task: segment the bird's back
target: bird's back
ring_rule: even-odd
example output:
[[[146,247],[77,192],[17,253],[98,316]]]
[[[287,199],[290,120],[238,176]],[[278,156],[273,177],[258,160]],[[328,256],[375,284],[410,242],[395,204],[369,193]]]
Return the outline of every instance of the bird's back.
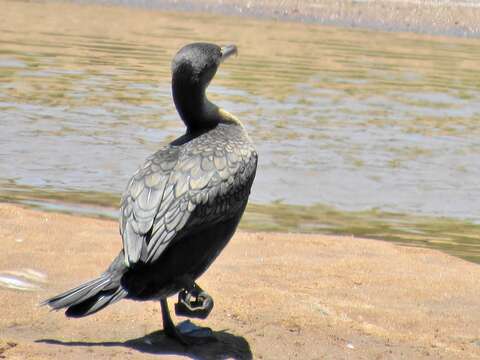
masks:
[[[177,241],[187,233],[226,220],[243,212],[255,174],[257,162],[257,155],[250,140],[242,127],[234,124],[219,124],[214,128],[197,135],[185,135],[151,156],[132,178],[123,196],[120,223],[126,257],[129,263],[143,262],[150,263],[158,259],[172,241]]]

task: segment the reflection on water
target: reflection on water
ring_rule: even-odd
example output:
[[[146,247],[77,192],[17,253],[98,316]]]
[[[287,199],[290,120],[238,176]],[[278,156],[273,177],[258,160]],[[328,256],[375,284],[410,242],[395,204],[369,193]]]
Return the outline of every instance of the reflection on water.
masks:
[[[166,13],[136,9],[51,3],[37,4],[0,0],[3,17],[0,23],[0,172],[0,191],[12,197],[11,187],[119,193],[140,162],[166,139],[173,139],[183,131],[171,101],[170,88],[170,60],[178,48],[191,41],[212,41],[218,43],[237,43],[241,55],[223,66],[209,89],[210,98],[243,119],[260,152],[259,170],[252,196],[252,202],[266,204],[279,200],[289,204],[310,205],[323,204],[347,211],[376,210],[450,217],[480,222],[480,202],[471,200],[479,196],[480,114],[480,41],[339,29],[291,23],[280,23],[192,14]]]

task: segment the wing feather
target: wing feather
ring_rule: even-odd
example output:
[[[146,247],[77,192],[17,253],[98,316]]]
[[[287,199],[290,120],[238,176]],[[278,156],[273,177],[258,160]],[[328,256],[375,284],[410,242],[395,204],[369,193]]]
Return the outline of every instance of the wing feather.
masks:
[[[174,167],[177,160],[178,153],[178,149],[167,147],[162,149],[150,157],[141,168],[139,168],[130,181],[126,189],[122,198],[120,221],[120,232],[122,236],[126,264],[132,265],[140,261],[145,261],[147,257],[147,245],[154,222],[159,209],[168,179],[170,175],[170,169]]]

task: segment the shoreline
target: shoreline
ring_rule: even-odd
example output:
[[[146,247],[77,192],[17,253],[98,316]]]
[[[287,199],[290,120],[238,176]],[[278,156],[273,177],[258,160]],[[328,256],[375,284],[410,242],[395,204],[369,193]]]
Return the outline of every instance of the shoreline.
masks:
[[[147,2],[140,0],[73,0],[74,3],[128,6],[154,10],[184,12],[196,12],[261,19],[308,23],[329,26],[337,26],[347,28],[357,28],[377,31],[396,32],[410,32],[422,34],[462,37],[480,37],[480,26],[478,22],[480,15],[480,5],[470,1],[406,0],[337,0],[333,1],[325,0],[313,0],[301,1],[289,0],[280,2],[271,0],[252,1],[230,0],[204,0],[197,2],[190,0],[169,0],[165,1],[155,0]]]
[[[472,240],[480,237],[480,224],[474,221],[440,216],[381,211],[374,209],[357,211],[341,209],[319,203],[310,205],[298,205],[283,203],[261,203],[249,202],[239,227],[241,231],[256,232],[312,234],[319,234],[374,239],[408,246],[435,249],[474,263],[480,263],[480,253]],[[91,218],[118,221],[118,202],[121,194],[95,192],[63,191],[38,191],[26,187],[12,192],[0,193],[0,204],[18,206],[48,213],[58,213]]]
[[[295,358],[417,358],[475,359],[480,355],[480,335],[477,324],[480,320],[480,306],[478,302],[480,267],[476,265],[434,250],[399,246],[391,243],[360,238],[318,235],[238,232],[209,270],[198,281],[215,298],[215,309],[202,325],[211,327],[219,339],[214,345],[185,348],[166,339],[161,331],[159,303],[122,301],[90,317],[72,320],[65,318],[62,312],[51,312],[37,305],[41,300],[98,275],[109,263],[121,247],[117,222],[27,209],[14,205],[0,204],[0,236],[6,252],[0,259],[0,280],[16,278],[33,285],[25,291],[0,286],[0,298],[5,310],[0,320],[0,355],[12,359],[38,358],[47,359],[61,358],[79,360],[88,355],[100,359],[118,358],[141,359],[161,355],[183,358],[290,359]]]

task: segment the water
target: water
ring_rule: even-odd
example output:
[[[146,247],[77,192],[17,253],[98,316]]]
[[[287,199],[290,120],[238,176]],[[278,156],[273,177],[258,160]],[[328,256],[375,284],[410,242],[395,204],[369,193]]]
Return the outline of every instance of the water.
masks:
[[[441,217],[451,218],[457,228],[466,222],[480,224],[479,180],[480,176],[480,68],[480,41],[377,32],[194,14],[157,12],[131,8],[53,3],[26,3],[0,0],[0,197],[8,200],[37,200],[51,197],[72,203],[100,197],[116,198],[138,165],[163,142],[177,137],[184,130],[170,98],[170,62],[177,49],[186,43],[196,41],[237,44],[241,54],[223,65],[209,89],[210,98],[243,120],[260,153],[260,162],[251,202],[275,214],[282,209],[304,214],[307,208],[316,215],[309,221],[315,230],[323,229],[332,208],[345,219],[355,213],[367,222],[386,212],[422,218],[428,216],[436,224]],[[462,244],[456,246],[463,256],[480,256],[476,247],[471,247],[466,255]],[[432,238],[442,235],[430,230],[425,241],[430,247]],[[480,242],[475,225],[466,236],[473,236],[475,243]],[[393,216],[389,224],[399,222]],[[364,218],[365,211],[373,216]]]

